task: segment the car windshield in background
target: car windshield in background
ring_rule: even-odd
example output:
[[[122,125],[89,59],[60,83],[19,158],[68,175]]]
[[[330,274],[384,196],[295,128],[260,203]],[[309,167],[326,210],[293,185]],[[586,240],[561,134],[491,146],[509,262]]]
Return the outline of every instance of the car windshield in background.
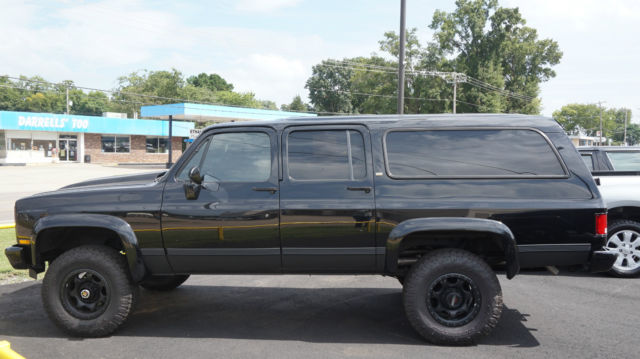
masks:
[[[640,152],[616,152],[612,151],[610,152],[606,152],[608,158],[612,165],[614,170],[619,171],[640,171]]]

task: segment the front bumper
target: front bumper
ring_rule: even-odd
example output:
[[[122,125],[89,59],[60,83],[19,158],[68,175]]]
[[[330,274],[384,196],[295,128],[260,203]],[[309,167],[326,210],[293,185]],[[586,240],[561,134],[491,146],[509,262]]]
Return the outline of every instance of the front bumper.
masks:
[[[617,258],[618,254],[610,251],[593,251],[590,262],[589,267],[590,272],[594,273],[599,272],[605,272],[610,270],[615,262]]]
[[[5,254],[14,269],[28,269],[29,267],[30,261],[29,261],[27,248],[18,245],[14,245],[5,249]]]

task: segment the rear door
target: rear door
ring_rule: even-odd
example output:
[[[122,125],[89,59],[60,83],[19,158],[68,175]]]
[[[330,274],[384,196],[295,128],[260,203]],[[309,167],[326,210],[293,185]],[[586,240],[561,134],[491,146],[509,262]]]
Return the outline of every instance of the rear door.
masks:
[[[367,127],[355,125],[341,126],[298,126],[286,128],[282,135],[283,157],[283,180],[280,187],[282,261],[285,272],[373,272],[375,259],[375,211],[370,136]]]

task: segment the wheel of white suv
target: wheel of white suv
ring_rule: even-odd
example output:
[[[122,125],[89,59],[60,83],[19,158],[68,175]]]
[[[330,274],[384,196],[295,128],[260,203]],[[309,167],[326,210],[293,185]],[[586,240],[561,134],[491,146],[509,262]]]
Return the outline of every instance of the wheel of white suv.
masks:
[[[475,254],[459,249],[442,249],[431,252],[424,256],[411,268],[404,282],[403,299],[406,314],[413,328],[428,341],[435,344],[454,345],[464,345],[473,343],[479,338],[489,333],[498,323],[502,310],[502,296],[500,284],[495,274],[488,264]]]
[[[63,330],[75,336],[88,337],[104,336],[113,332],[124,323],[133,309],[138,287],[133,285],[124,256],[112,248],[91,245],[74,248],[62,254],[51,263],[45,276],[42,288],[42,296],[45,309],[54,323]]]
[[[617,220],[610,224],[608,230],[609,234],[606,245],[606,249],[617,253],[618,257],[611,270],[610,273],[621,277],[634,277],[640,275],[640,223],[632,220]]]

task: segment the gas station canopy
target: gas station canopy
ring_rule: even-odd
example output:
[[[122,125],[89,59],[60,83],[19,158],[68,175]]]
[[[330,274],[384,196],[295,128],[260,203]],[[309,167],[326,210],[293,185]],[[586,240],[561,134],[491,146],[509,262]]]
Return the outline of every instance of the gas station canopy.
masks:
[[[168,119],[170,115],[173,120],[180,120],[202,122],[227,122],[238,121],[261,120],[272,120],[293,117],[314,117],[318,114],[310,113],[304,113],[239,107],[212,105],[189,103],[179,103],[175,104],[144,106],[141,107],[141,116],[145,118]]]

